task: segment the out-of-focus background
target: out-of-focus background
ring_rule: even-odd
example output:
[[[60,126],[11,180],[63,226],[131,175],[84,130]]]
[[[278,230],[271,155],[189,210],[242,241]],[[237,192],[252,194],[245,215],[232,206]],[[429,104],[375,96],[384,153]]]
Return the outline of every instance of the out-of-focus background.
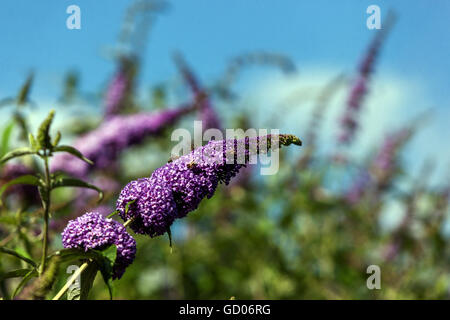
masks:
[[[54,192],[51,229],[52,251],[62,247],[60,233],[68,220],[92,210],[111,213],[121,188],[133,179],[149,176],[153,170],[166,163],[176,142],[171,141],[171,132],[177,128],[193,129],[193,120],[212,120],[210,128],[267,128],[301,137],[304,146],[282,149],[278,174],[263,176],[256,165],[244,170],[227,186],[220,186],[212,198],[204,200],[198,209],[174,224],[172,250],[166,235],[152,239],[137,235],[138,246],[137,259],[115,285],[117,299],[375,299],[450,298],[449,250],[450,222],[448,218],[450,149],[448,144],[450,111],[448,88],[450,77],[449,1],[434,1],[432,8],[424,1],[236,1],[87,1],[15,1],[0,3],[0,116],[1,154],[26,144],[26,132],[35,130],[51,108],[56,110],[54,129],[62,132],[62,141],[83,148],[82,138],[92,132],[96,135],[120,135],[123,128],[108,124],[112,117],[156,114],[188,104],[204,104],[177,116],[172,122],[141,132],[139,137],[123,146],[99,142],[96,153],[118,156],[112,163],[83,172],[83,178],[105,190],[105,199],[98,208],[95,193],[76,190]],[[4,205],[0,210],[0,244],[12,247],[33,258],[40,243],[40,203],[33,198],[35,190],[17,188],[4,195]],[[1,184],[18,174],[42,169],[27,158],[1,167]],[[370,290],[366,285],[368,265],[381,267],[381,289]],[[68,29],[66,8],[75,4],[81,9],[81,29]],[[369,29],[366,24],[370,4],[380,7],[381,29]],[[101,299],[109,297],[103,283],[97,278],[91,297]],[[0,271],[11,268],[16,261],[1,257]],[[16,279],[1,282],[3,292],[10,290]],[[57,167],[73,174],[70,161]]]

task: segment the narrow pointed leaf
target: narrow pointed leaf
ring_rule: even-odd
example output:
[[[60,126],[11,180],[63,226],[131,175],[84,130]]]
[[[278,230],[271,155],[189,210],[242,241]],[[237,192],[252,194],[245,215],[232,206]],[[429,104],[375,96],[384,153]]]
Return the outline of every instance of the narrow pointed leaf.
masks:
[[[99,200],[100,202],[103,198],[103,194],[102,190],[97,187],[93,185],[78,179],[72,178],[58,178],[52,183],[52,187],[53,189],[61,187],[75,187],[86,188],[96,190],[99,194]]]
[[[15,251],[15,250],[10,249],[0,246],[0,253],[2,253],[10,255],[20,259],[26,262],[34,267],[36,267],[36,263],[32,260]]]
[[[1,198],[2,194],[6,191],[7,188],[13,185],[21,184],[32,185],[40,187],[42,186],[41,180],[37,176],[33,175],[24,175],[12,180],[11,180],[0,187],[0,205],[1,203]]]
[[[15,123],[14,121],[11,121],[6,127],[3,132],[2,135],[1,139],[0,152],[0,156],[2,156],[6,154],[8,152],[9,148],[9,144],[11,136]]]
[[[74,147],[65,145],[60,145],[62,146],[56,146],[53,150],[53,152],[66,152],[71,154],[86,162],[91,165],[93,164],[93,162],[82,155],[82,153]]]
[[[14,158],[23,156],[28,155],[36,154],[36,152],[31,149],[27,147],[23,147],[25,148],[19,148],[6,153],[0,160],[0,163],[4,163]]]
[[[100,271],[103,277],[103,279],[108,288],[109,293],[110,295],[110,299],[112,299],[114,290],[112,278],[113,272],[113,266],[116,258],[117,252],[117,248],[115,245],[111,245],[111,246],[104,250],[100,252],[103,258],[101,261],[96,261],[99,265]]]
[[[50,127],[54,117],[54,110],[51,110],[48,115],[46,119],[42,122],[38,130],[37,137],[36,136],[37,141],[39,144],[40,148],[44,148],[48,149],[52,148],[51,140],[49,132],[50,132]]]
[[[18,269],[16,270],[15,270],[0,274],[0,280],[8,279],[11,278],[22,277],[29,273],[29,272],[33,270],[34,269]]]
[[[32,133],[29,133],[29,137],[28,135],[30,145],[31,145],[32,150],[37,151],[39,150],[39,145],[36,140]]]
[[[32,269],[34,270],[29,271],[22,279],[14,291],[11,298],[14,299],[14,297],[18,295],[27,282],[33,277],[35,277],[38,275],[36,270]]]
[[[61,138],[61,134],[59,130],[56,135],[52,144],[55,148],[59,143]]]

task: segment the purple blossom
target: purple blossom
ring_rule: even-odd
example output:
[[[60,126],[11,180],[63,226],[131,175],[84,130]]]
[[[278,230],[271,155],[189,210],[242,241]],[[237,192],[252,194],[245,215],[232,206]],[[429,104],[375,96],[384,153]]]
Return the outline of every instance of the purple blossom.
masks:
[[[150,178],[142,178],[131,182],[124,187],[116,204],[116,208],[123,220],[136,219],[129,225],[136,233],[147,234],[152,237],[160,235],[166,232],[175,219],[184,217],[190,212],[196,209],[203,199],[212,197],[219,183],[228,184],[233,177],[238,173],[240,169],[248,164],[251,157],[283,145],[288,145],[292,144],[301,145],[301,141],[297,137],[290,135],[269,135],[265,136],[249,138],[211,141],[205,146],[197,148],[190,153],[168,163],[153,172]],[[126,209],[126,204],[129,204],[128,213]]]
[[[120,279],[124,273],[126,268],[134,261],[136,250],[136,242],[127,232],[125,226],[114,220],[105,218],[100,214],[96,212],[88,212],[74,220],[69,221],[66,227],[62,233],[62,243],[65,248],[79,248],[87,251],[90,249],[102,250],[111,245],[117,246],[117,254],[113,269],[113,279]]]
[[[396,167],[396,160],[398,151],[403,144],[408,140],[412,133],[412,128],[405,128],[387,136],[383,143],[374,160],[372,164],[371,170],[377,179],[378,182],[381,186],[386,184]]]
[[[84,177],[91,169],[104,169],[111,168],[116,162],[121,152],[130,146],[138,144],[143,141],[146,137],[159,134],[165,128],[193,109],[192,105],[189,105],[174,109],[169,109],[158,112],[113,116],[105,121],[96,129],[82,136],[73,143],[74,147],[78,149],[83,155],[94,162],[93,167],[70,154],[62,153],[56,154],[52,161],[51,171],[63,171],[78,177]]]
[[[369,81],[374,71],[374,66],[379,53],[388,28],[378,33],[372,41],[358,68],[356,77],[351,88],[347,102],[347,106],[341,121],[341,132],[338,138],[339,142],[346,144],[351,142],[358,127],[357,121],[364,99],[368,92]]]
[[[202,122],[203,127],[203,131],[205,131],[212,128],[221,130],[221,125],[218,116],[213,107],[209,96],[207,92],[201,86],[197,78],[193,72],[188,66],[186,62],[180,56],[176,56],[176,61],[178,65],[182,75],[185,81],[190,88],[194,96],[194,100],[199,104],[199,117]]]
[[[133,87],[133,81],[135,76],[136,64],[137,62],[133,56],[130,57],[122,56],[119,61],[118,69],[112,79],[108,87],[105,98],[105,116],[109,117],[120,112],[120,110],[128,98]]]
[[[203,132],[209,129],[217,129],[222,130],[222,125],[221,127],[220,121],[217,115],[217,114],[211,104],[209,97],[205,95],[202,99],[200,103],[200,121],[202,121]]]
[[[105,99],[105,111],[106,117],[117,113],[120,108],[121,103],[126,93],[127,85],[127,78],[123,71],[119,70],[108,87]]]
[[[351,204],[355,204],[359,202],[364,195],[372,180],[370,175],[368,171],[363,169],[351,187],[347,192],[345,196],[346,200]]]

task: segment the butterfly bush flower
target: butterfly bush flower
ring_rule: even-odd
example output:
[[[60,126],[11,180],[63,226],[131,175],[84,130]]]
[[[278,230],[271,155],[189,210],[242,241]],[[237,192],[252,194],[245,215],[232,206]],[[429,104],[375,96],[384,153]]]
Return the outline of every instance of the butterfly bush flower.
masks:
[[[127,184],[121,192],[116,204],[116,208],[123,220],[134,219],[130,226],[136,233],[147,234],[152,237],[160,235],[166,232],[175,219],[182,218],[192,211],[196,209],[203,199],[212,197],[219,183],[228,184],[241,168],[246,166],[252,157],[258,154],[266,152],[270,149],[274,150],[282,145],[288,145],[292,144],[301,145],[301,141],[293,135],[268,135],[259,137],[247,137],[242,139],[214,140],[173,161],[154,171],[150,177],[138,179]]]
[[[218,116],[213,107],[209,96],[205,89],[201,87],[199,82],[192,70],[188,67],[187,63],[183,60],[181,56],[177,55],[175,58],[183,78],[189,87],[194,96],[194,98],[199,105],[199,117],[202,122],[203,131],[205,131],[212,128],[221,130],[222,128]]]
[[[105,218],[97,212],[88,212],[74,220],[69,221],[66,227],[62,233],[62,243],[65,248],[78,248],[87,251],[90,249],[102,250],[111,245],[117,246],[117,254],[113,269],[113,279],[120,279],[124,273],[126,268],[134,261],[136,252],[136,242],[127,232],[125,226],[114,220]]]
[[[128,147],[141,143],[146,137],[159,134],[163,129],[172,124],[194,108],[190,104],[176,109],[168,109],[158,112],[131,114],[133,115],[119,115],[113,116],[105,121],[96,129],[82,136],[73,143],[74,147],[78,149],[83,155],[94,162],[93,167],[70,154],[62,153],[56,154],[52,160],[52,171],[63,171],[77,177],[85,177],[91,169],[104,169],[111,168],[116,162],[121,152]]]
[[[127,86],[126,81],[127,83],[127,77],[122,71],[118,71],[118,72],[114,77],[107,91],[105,99],[105,109],[106,117],[116,113],[120,107],[123,98],[124,98]]]
[[[368,169],[363,169],[351,187],[347,192],[345,196],[346,200],[351,204],[355,204],[359,202],[362,198],[369,187],[372,181],[372,180],[371,176],[367,170]]]
[[[385,186],[389,181],[393,173],[396,168],[396,163],[397,155],[399,150],[406,142],[411,136],[413,132],[412,128],[405,128],[387,136],[383,143],[374,160],[372,164],[371,171],[372,175],[376,178],[378,185],[381,187]]]
[[[396,159],[399,150],[409,138],[412,134],[412,128],[405,128],[387,136],[371,164],[369,169],[363,169],[351,187],[346,193],[345,198],[351,204],[355,204],[361,200],[367,190],[375,185],[377,191],[387,186],[393,173],[396,168]]]
[[[105,98],[105,116],[109,117],[115,114],[118,114],[124,102],[132,89],[133,80],[135,73],[135,61],[130,57],[122,57],[119,63],[119,67],[117,71],[113,77],[108,87]]]
[[[351,88],[347,102],[346,109],[341,119],[341,132],[338,139],[341,143],[346,144],[350,143],[353,139],[355,133],[358,128],[358,118],[364,99],[368,92],[368,87],[370,79],[374,71],[374,67],[376,60],[379,55],[380,49],[387,32],[392,23],[392,18],[387,25],[375,36],[358,68],[356,77]]]

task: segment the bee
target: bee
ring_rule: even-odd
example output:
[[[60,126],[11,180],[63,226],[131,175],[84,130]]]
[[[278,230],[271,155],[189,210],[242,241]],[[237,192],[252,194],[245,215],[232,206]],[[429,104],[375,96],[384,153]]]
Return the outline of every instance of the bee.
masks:
[[[188,163],[187,164],[187,168],[190,169],[191,169],[195,168],[197,164],[196,164],[194,160],[192,160]]]

